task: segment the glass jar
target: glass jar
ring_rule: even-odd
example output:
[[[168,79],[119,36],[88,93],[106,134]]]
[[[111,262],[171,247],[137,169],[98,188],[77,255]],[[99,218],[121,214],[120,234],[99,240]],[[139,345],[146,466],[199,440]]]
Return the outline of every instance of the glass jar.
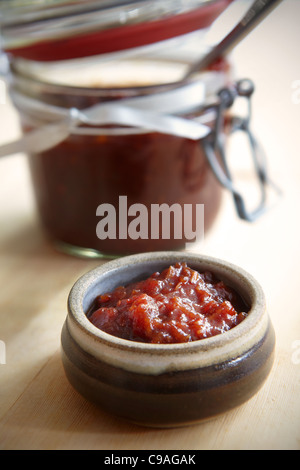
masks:
[[[233,0],[123,1],[55,1],[42,5],[31,0],[2,2],[0,13],[2,42],[10,63],[9,86],[12,100],[19,112],[24,138],[21,142],[22,148],[28,155],[38,209],[45,230],[58,248],[66,252],[83,256],[112,256],[149,251],[182,249],[193,240],[198,240],[211,228],[220,209],[223,186],[231,191],[239,214],[243,218],[251,220],[241,197],[232,183],[224,155],[222,140],[229,120],[226,111],[238,94],[250,96],[253,90],[233,85],[229,63],[221,59],[204,72],[182,81],[186,68],[203,55],[209,46],[205,41],[206,29]],[[231,127],[248,132],[251,146],[255,145],[249,130],[249,119],[231,121]],[[263,190],[268,179],[260,160],[255,162]]]
[[[58,144],[41,152],[31,152],[28,156],[38,209],[44,227],[56,245],[64,251],[81,255],[96,256],[110,256],[149,251],[179,249],[200,235],[195,233],[196,212],[201,204],[204,209],[204,220],[199,218],[198,230],[209,230],[220,208],[222,192],[221,186],[215,177],[205,156],[200,140],[161,131],[147,128],[113,124],[95,125],[90,122],[82,122],[70,131],[70,135]],[[60,110],[87,110],[100,104],[129,106],[138,103],[143,109],[146,104],[160,120],[159,108],[162,101],[164,110],[172,108],[180,122],[202,122],[205,128],[211,129],[216,119],[214,107],[219,89],[228,83],[230,76],[228,64],[222,61],[189,83],[175,89],[169,81],[185,65],[179,62],[153,61],[126,60],[97,68],[97,83],[91,86],[93,74],[92,69],[84,87],[82,76],[73,78],[72,85],[61,84],[64,80],[70,82],[70,71],[60,64],[60,72],[65,76],[56,83],[49,81],[51,75],[48,68],[35,70],[35,77],[25,72],[23,63],[12,65],[11,95],[19,112],[24,133],[57,122]],[[165,208],[167,220],[162,220],[157,233],[153,235],[153,208]],[[129,211],[138,204],[146,210],[142,213],[138,212],[140,225],[142,215],[147,214],[143,220],[144,227],[131,228],[139,222]],[[184,225],[184,214],[188,205],[190,210],[189,233]],[[106,74],[110,77],[115,74],[115,86],[108,89],[105,79]],[[181,237],[178,233],[178,224],[182,224]],[[115,220],[104,219],[111,213]],[[168,85],[161,83],[163,74]],[[169,233],[163,233],[165,223]],[[161,82],[157,85],[157,72]],[[145,73],[149,82],[145,86]],[[99,78],[103,69],[102,84]],[[54,75],[57,79],[59,74],[57,69]],[[119,112],[119,108],[112,108],[114,112]]]

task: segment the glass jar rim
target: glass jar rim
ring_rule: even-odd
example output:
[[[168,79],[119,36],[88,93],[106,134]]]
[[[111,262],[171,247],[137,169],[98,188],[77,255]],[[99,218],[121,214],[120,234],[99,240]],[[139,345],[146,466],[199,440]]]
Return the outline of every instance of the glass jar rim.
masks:
[[[160,58],[153,57],[149,59],[131,59],[123,61],[123,64],[127,64],[128,68],[138,66],[138,68],[131,69],[134,71],[141,69],[148,63],[159,68],[160,74],[164,63],[167,67],[171,66],[173,72],[177,73],[175,78],[162,81],[144,84],[140,83],[125,84],[115,85],[101,85],[89,84],[85,85],[73,84],[57,80],[52,82],[49,78],[49,67],[40,73],[40,64],[22,59],[14,59],[10,64],[10,83],[20,83],[24,89],[26,88],[38,91],[42,90],[51,93],[56,93],[60,95],[107,96],[105,95],[118,96],[122,93],[127,96],[131,96],[153,94],[178,88],[192,82],[202,80],[206,85],[207,89],[213,89],[213,92],[218,92],[220,87],[224,85],[225,77],[228,77],[231,66],[230,61],[221,58],[217,69],[206,70],[192,77],[186,81],[181,81],[180,76],[184,73],[185,67],[189,66],[189,61],[182,62],[182,60],[171,58]],[[70,67],[70,62],[68,61],[57,65],[64,67]],[[108,65],[105,63],[103,68],[110,67],[112,63]],[[116,63],[120,64],[120,60]]]

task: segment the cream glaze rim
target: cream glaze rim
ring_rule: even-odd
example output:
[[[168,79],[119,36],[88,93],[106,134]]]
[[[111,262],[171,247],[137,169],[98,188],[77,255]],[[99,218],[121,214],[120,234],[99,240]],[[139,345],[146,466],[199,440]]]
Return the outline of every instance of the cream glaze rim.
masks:
[[[70,292],[68,300],[68,313],[66,324],[71,336],[83,350],[99,360],[106,362],[112,366],[133,372],[155,375],[171,371],[187,370],[216,365],[228,361],[241,361],[248,350],[260,342],[266,333],[269,325],[269,320],[266,308],[264,293],[259,283],[247,272],[232,263],[215,258],[190,253],[170,252],[156,252],[128,256],[108,262],[86,273],[76,281]],[[250,296],[252,306],[247,317],[238,325],[225,333],[212,337],[188,343],[168,344],[154,344],[142,343],[121,339],[108,334],[95,327],[87,318],[82,305],[86,292],[94,286],[100,276],[131,264],[148,262],[163,261],[170,263],[181,261],[200,263],[204,265],[206,270],[209,267],[217,269],[217,273],[223,273],[229,279],[238,284],[240,288]]]

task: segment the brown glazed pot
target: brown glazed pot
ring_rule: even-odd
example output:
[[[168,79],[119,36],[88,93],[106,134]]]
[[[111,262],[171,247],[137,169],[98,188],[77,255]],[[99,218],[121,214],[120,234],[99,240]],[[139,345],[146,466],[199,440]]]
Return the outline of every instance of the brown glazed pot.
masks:
[[[157,427],[170,427],[195,423],[227,411],[245,402],[259,390],[269,373],[273,362],[275,339],[274,331],[267,313],[264,294],[258,282],[241,268],[224,261],[196,254],[175,252],[156,252],[129,256],[106,263],[82,276],[72,287],[68,301],[68,314],[62,332],[62,359],[66,374],[73,387],[86,398],[100,405],[103,409],[138,424]],[[86,313],[97,295],[112,290],[118,286],[146,278],[154,272],[159,271],[178,261],[185,261],[190,267],[199,271],[209,270],[237,291],[251,307],[248,315],[239,325],[220,335],[188,343],[172,344],[147,344],[117,338],[98,329],[88,320]]]

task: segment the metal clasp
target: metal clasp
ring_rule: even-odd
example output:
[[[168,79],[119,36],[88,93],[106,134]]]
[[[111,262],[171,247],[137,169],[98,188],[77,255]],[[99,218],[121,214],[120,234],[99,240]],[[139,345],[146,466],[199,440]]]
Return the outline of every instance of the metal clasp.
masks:
[[[232,87],[224,88],[218,93],[219,101],[216,107],[217,115],[214,128],[211,134],[204,140],[203,144],[206,156],[214,174],[222,186],[229,190],[232,194],[236,209],[238,214],[241,219],[251,222],[255,221],[259,217],[268,209],[267,204],[267,193],[269,188],[273,189],[277,195],[281,195],[280,189],[270,180],[267,170],[265,154],[255,138],[250,128],[251,114],[251,100],[254,90],[254,85],[252,81],[248,79],[244,79],[237,82]],[[260,193],[260,200],[257,206],[254,210],[247,210],[245,198],[234,184],[226,155],[225,146],[224,126],[225,114],[228,109],[231,108],[237,97],[239,97],[246,100],[247,110],[245,117],[231,116],[230,123],[229,135],[242,130],[246,135],[248,142]]]

